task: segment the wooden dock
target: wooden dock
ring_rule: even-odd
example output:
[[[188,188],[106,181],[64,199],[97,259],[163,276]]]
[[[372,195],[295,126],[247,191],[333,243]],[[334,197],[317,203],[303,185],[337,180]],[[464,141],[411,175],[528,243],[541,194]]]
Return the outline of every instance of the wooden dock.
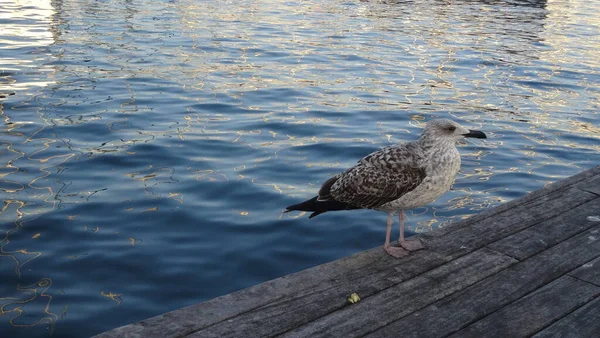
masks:
[[[204,302],[106,332],[97,337],[301,337],[526,337],[598,337],[600,330],[600,222],[593,216],[600,216],[600,165],[580,174],[555,183],[518,199],[430,233],[419,235],[428,248],[403,259],[393,259],[379,247]],[[362,299],[353,305],[346,300],[354,292]]]

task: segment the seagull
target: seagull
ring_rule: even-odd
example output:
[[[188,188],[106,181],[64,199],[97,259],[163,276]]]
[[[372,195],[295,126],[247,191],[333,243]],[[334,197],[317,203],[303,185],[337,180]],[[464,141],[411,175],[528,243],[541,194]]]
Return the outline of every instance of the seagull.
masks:
[[[467,129],[452,120],[444,119],[436,119],[428,122],[421,136],[416,141],[397,144],[383,148],[364,157],[354,166],[328,179],[321,187],[317,196],[298,204],[288,206],[285,212],[296,211],[311,211],[310,218],[329,211],[363,209],[372,209],[388,213],[386,236],[384,248],[389,255],[398,258],[407,256],[410,252],[425,248],[419,240],[404,240],[404,210],[416,208],[431,203],[450,189],[460,168],[461,158],[456,146],[457,141],[465,137],[485,139],[486,135],[480,131]],[[398,212],[400,234],[398,242],[399,247],[391,246],[390,241],[391,230],[396,212]]]

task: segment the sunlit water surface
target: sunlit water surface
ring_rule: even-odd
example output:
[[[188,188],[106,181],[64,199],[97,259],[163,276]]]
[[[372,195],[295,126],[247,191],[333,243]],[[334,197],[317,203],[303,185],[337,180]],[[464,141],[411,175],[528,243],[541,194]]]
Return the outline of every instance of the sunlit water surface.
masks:
[[[383,244],[386,215],[370,211],[330,213],[308,221],[306,215],[282,214],[283,207],[314,195],[320,183],[373,150],[395,142],[415,139],[428,119],[448,116],[471,128],[485,131],[489,138],[459,144],[464,163],[453,189],[430,206],[408,212],[410,233],[425,232],[518,197],[600,163],[600,2],[579,0],[537,1],[192,1],[0,0],[0,116],[3,122],[0,143],[0,188],[4,202],[0,213],[0,337],[85,337]]]

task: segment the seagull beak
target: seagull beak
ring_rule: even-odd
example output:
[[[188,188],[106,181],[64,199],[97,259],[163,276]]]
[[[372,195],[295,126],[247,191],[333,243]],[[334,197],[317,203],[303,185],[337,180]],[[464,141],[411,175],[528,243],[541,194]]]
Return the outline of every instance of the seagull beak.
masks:
[[[469,130],[469,132],[465,134],[461,134],[465,137],[476,138],[484,139],[487,138],[485,134],[483,132],[475,130]]]

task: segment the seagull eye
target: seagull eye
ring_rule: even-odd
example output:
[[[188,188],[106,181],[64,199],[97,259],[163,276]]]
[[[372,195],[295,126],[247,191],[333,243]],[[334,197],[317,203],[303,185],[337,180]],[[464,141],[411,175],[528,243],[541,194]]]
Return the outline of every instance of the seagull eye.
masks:
[[[449,126],[447,129],[448,131],[453,132],[457,129],[456,128],[455,126]]]

